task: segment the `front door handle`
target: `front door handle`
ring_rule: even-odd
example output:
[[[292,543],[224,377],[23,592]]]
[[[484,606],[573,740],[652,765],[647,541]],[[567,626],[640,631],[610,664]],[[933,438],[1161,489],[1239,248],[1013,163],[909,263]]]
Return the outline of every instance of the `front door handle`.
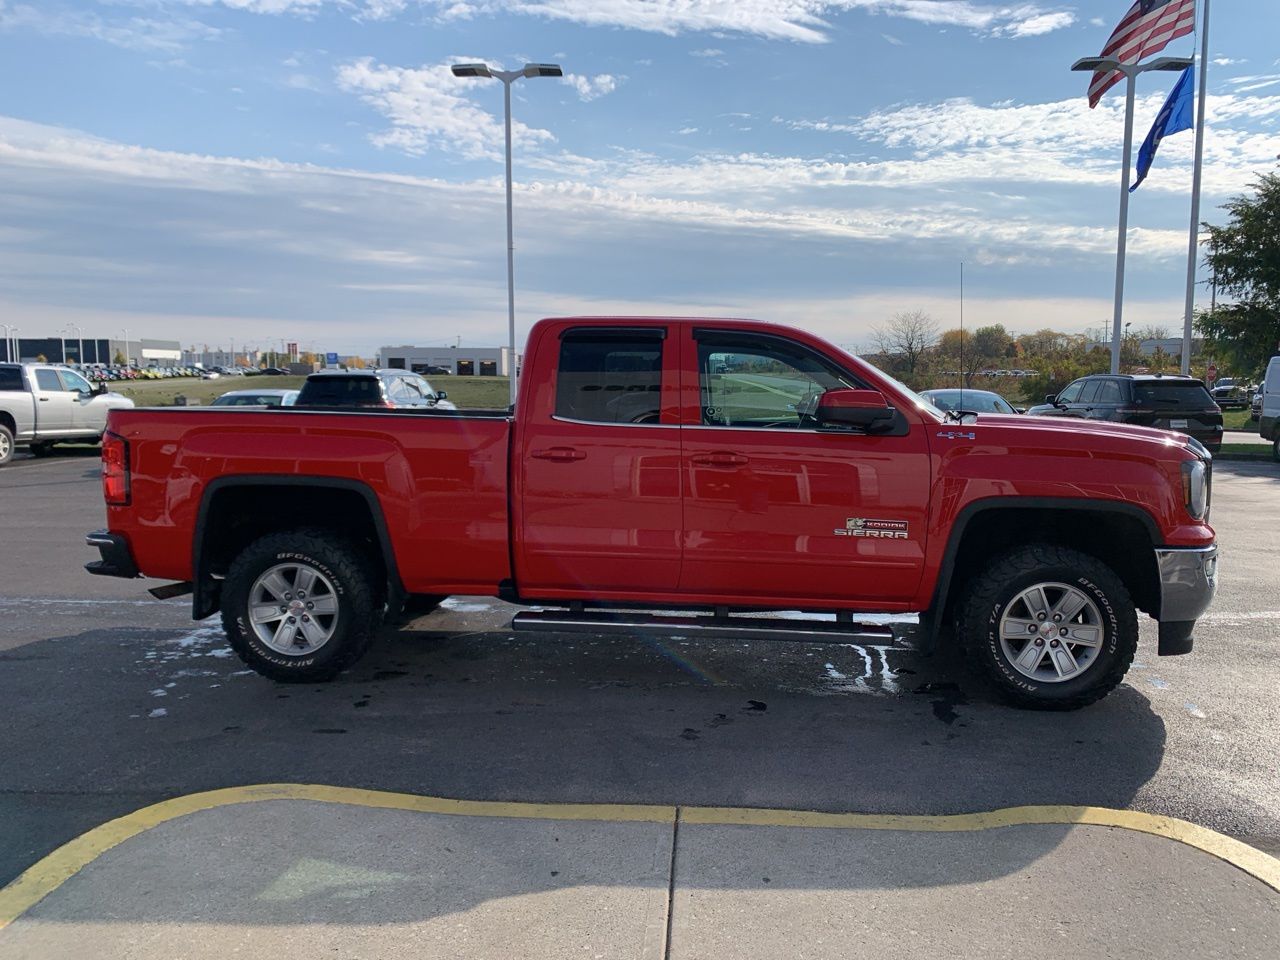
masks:
[[[50,398],[46,397],[39,397],[39,402],[49,402]]]
[[[729,452],[714,452],[712,453],[696,455],[691,458],[693,463],[704,466],[731,467],[742,466],[749,463],[749,458],[740,454]]]
[[[532,457],[555,462],[570,462],[584,460],[587,454],[570,447],[554,447],[546,449],[532,451]]]

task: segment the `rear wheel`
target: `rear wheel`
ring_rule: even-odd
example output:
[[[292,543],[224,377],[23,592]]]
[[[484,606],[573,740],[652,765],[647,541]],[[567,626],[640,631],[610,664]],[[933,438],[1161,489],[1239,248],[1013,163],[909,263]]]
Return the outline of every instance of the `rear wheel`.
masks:
[[[12,458],[14,450],[13,434],[7,425],[0,424],[0,466],[7,464]]]
[[[314,529],[267,535],[248,546],[232,564],[223,585],[221,612],[223,625],[232,648],[256,672],[281,682],[312,682],[329,680],[358,660],[371,645],[381,620],[382,600],[367,572],[369,564],[364,552],[353,543]]]
[[[1075,550],[1051,544],[1036,544],[1014,550],[992,560],[986,570],[972,581],[962,602],[960,623],[963,641],[972,658],[1008,699],[1020,707],[1069,711],[1090,704],[1104,697],[1122,681],[1136,653],[1138,634],[1136,611],[1122,581],[1100,560]]]

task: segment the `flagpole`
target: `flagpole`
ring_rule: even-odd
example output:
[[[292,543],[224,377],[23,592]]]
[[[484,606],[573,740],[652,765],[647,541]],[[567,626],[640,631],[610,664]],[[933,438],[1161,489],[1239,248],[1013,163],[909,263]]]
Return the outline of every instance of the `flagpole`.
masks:
[[[1124,145],[1119,223],[1112,338],[1111,375],[1120,374],[1122,320],[1129,205],[1134,116],[1137,70],[1127,65],[1122,68],[1127,79]]]
[[[1198,261],[1199,223],[1202,177],[1207,85],[1207,73],[1209,46],[1209,22],[1210,0],[1203,0],[1203,14],[1200,28],[1202,43],[1199,67],[1199,94],[1192,195],[1190,232],[1183,337],[1181,359],[1181,373],[1186,376],[1190,373],[1195,287]]]

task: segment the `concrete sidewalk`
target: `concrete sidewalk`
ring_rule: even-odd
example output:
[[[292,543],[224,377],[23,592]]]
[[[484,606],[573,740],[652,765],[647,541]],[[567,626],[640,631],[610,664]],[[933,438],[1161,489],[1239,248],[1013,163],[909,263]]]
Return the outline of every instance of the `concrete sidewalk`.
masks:
[[[957,818],[902,819],[912,829],[864,829],[826,825],[840,818],[799,813],[662,808],[459,804],[457,814],[376,804],[275,798],[214,806],[103,833],[33,871],[22,897],[43,894],[0,933],[0,959],[297,957],[386,958],[687,958],[1128,957],[1280,957],[1280,893],[1272,886],[1280,877],[1275,860],[1245,853],[1245,869],[1182,842],[1129,829],[1033,823],[956,832]],[[0,893],[0,904],[14,912],[14,886]]]

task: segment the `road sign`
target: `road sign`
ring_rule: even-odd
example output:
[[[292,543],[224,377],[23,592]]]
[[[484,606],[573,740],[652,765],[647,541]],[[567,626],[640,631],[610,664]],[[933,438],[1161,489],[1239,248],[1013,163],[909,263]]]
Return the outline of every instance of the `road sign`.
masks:
[[[337,352],[327,352],[325,356],[325,361],[327,365],[335,365],[339,362],[339,358]]]
[[[1215,364],[1210,364],[1207,369],[1206,374],[1206,379],[1212,383],[1212,382],[1216,381],[1218,371]]]

